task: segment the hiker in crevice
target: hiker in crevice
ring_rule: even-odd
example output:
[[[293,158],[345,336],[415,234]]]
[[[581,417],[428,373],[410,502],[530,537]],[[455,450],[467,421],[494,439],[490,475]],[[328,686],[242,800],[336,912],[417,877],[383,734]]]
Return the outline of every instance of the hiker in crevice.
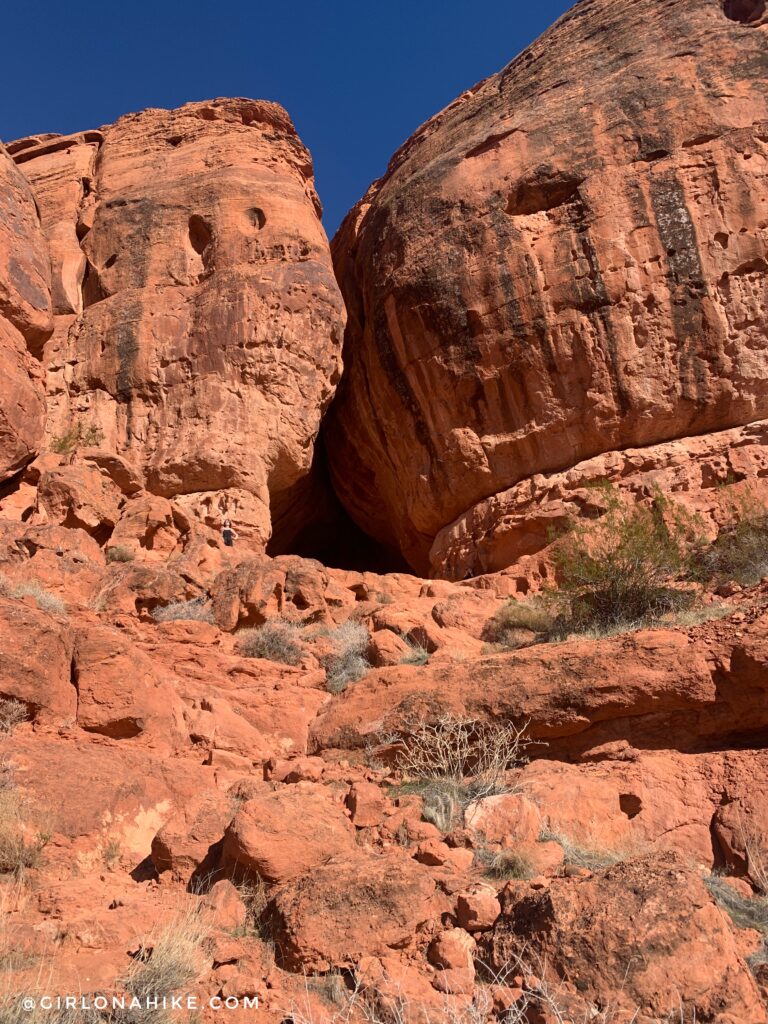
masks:
[[[222,528],[222,536],[225,546],[232,547],[234,546],[234,541],[239,538],[232,527],[230,519],[225,519]]]

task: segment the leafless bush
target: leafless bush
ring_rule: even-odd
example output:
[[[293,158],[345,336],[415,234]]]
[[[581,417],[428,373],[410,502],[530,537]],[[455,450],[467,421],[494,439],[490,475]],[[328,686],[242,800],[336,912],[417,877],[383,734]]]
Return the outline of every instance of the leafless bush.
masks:
[[[297,626],[279,619],[272,619],[260,626],[242,631],[239,636],[238,651],[243,657],[260,658],[293,666],[298,665],[304,655],[304,649]]]
[[[443,714],[437,721],[421,723],[409,736],[403,738],[404,748],[398,757],[397,766],[407,777],[417,780],[451,782],[470,800],[510,790],[507,774],[526,763],[526,725],[519,727],[511,723],[483,722]]]
[[[768,897],[768,854],[766,850],[766,843],[764,839],[755,829],[746,827],[742,823],[741,828],[747,865],[747,873],[760,894],[764,897]]]
[[[246,919],[244,925],[236,932],[241,935],[258,938],[265,942],[269,942],[271,938],[265,917],[265,913],[269,900],[267,887],[262,878],[255,876],[236,883],[238,891],[246,910]]]
[[[214,622],[211,610],[204,598],[197,598],[185,601],[176,601],[154,609],[151,614],[153,619],[158,623],[185,620],[200,621],[210,623]]]
[[[22,702],[12,698],[0,698],[0,734],[10,734],[16,726],[27,719],[27,711],[25,706]]]

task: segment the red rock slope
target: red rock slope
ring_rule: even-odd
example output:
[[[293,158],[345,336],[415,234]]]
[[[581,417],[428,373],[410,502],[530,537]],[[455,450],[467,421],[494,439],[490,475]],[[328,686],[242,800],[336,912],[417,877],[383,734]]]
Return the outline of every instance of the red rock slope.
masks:
[[[459,516],[486,516],[477,505],[533,474],[563,470],[598,454],[718,431],[767,418],[768,150],[768,28],[763,4],[706,0],[584,0],[502,71],[469,90],[415,133],[346,220],[334,243],[335,262],[349,312],[345,379],[330,417],[327,439],[336,489],[355,519],[374,536],[399,546],[415,567],[427,571],[434,537]],[[442,573],[455,555],[441,540],[431,570]]]

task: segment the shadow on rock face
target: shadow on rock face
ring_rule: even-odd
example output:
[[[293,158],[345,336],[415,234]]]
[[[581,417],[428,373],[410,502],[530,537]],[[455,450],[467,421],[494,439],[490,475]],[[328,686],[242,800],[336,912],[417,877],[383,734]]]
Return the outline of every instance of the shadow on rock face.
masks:
[[[731,20],[745,24],[751,24],[757,22],[766,13],[766,0],[725,0],[723,9],[726,16]]]

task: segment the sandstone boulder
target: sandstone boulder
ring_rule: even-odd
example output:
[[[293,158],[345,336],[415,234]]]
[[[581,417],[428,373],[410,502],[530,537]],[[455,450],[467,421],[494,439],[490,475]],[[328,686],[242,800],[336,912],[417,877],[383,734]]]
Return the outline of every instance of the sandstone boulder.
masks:
[[[324,787],[306,782],[255,795],[239,809],[224,836],[223,861],[234,871],[253,873],[271,883],[283,882],[305,874],[332,857],[351,856],[355,850],[354,830],[340,805],[333,803]]]
[[[327,425],[327,445],[335,488],[354,519],[376,539],[400,549],[417,569],[426,572],[435,535],[481,502],[535,474],[563,470],[598,454],[736,427],[768,416],[767,363],[764,331],[766,274],[765,122],[768,117],[764,24],[746,27],[713,0],[638,1],[628,5],[599,0],[570,12],[500,72],[470,89],[426,123],[396,152],[387,171],[348,215],[334,242],[334,259],[349,313],[345,375]],[[442,547],[431,571],[442,572],[446,557]],[[664,74],[674,66],[674,87]]]
[[[326,971],[334,967],[352,966],[365,956],[387,956],[392,950],[412,947],[422,928],[440,914],[440,901],[435,894],[435,884],[427,868],[401,856],[381,856],[348,853],[343,859],[317,867],[311,873],[283,888],[273,901],[276,948],[280,964],[290,970]]]
[[[673,735],[675,748],[682,751],[705,750],[714,739],[758,745],[768,720],[765,697],[768,686],[768,653],[762,640],[767,616],[763,612],[745,630],[730,622],[720,636],[699,640],[671,630],[645,630],[600,640],[576,640],[443,664],[434,661],[423,667],[401,666],[369,672],[363,685],[351,687],[321,711],[311,729],[314,749],[361,746],[390,731],[407,733],[416,721],[452,714],[464,718],[512,720],[527,725],[528,737],[545,742],[547,755],[565,760],[588,756],[590,750],[621,741],[643,749],[666,749]]]
[[[552,880],[546,889],[523,894],[510,890],[505,895],[501,916],[495,925],[491,946],[494,963],[498,968],[521,954],[536,971],[542,967],[561,980],[562,1011],[578,1020],[591,1006],[610,1005],[616,1015],[637,1013],[636,1021],[649,1024],[684,1006],[684,1012],[699,1019],[751,1021],[760,1024],[768,1019],[754,980],[739,952],[734,927],[725,913],[717,907],[698,874],[670,854],[624,862],[593,878]]]
[[[77,694],[71,680],[73,638],[66,624],[29,603],[0,597],[0,696],[20,702],[24,706],[27,719],[47,723],[61,722],[75,716],[77,705]]]
[[[72,679],[77,692],[77,721],[80,728],[116,739],[127,739],[146,734],[165,746],[171,746],[180,739],[183,730],[181,705],[173,688],[156,670],[151,661],[144,655],[119,631],[101,626],[90,625],[76,634]]]

